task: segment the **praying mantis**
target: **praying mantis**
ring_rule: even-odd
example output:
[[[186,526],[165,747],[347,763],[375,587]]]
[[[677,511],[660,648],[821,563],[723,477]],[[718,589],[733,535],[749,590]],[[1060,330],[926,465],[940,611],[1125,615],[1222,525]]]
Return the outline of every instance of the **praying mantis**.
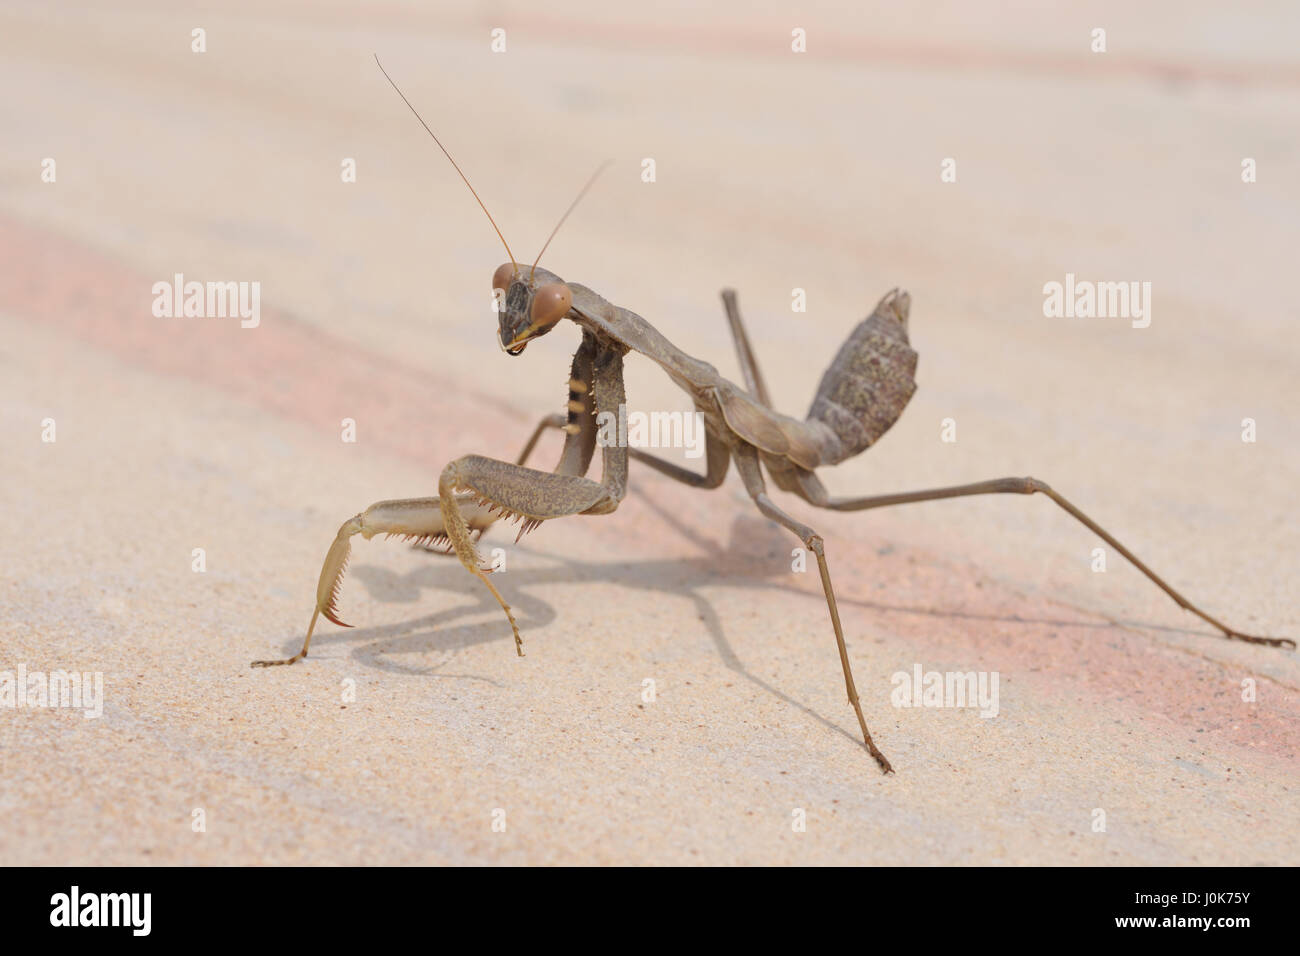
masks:
[[[513,612],[484,569],[474,541],[502,517],[521,523],[520,536],[547,521],[569,516],[613,514],[627,493],[630,459],[696,489],[721,487],[733,463],[758,512],[795,535],[816,561],[848,695],[867,750],[886,774],[894,769],[871,736],[856,687],[821,534],[781,509],[768,495],[767,480],[819,509],[847,512],[974,495],[1000,494],[1043,495],[1101,538],[1181,606],[1218,629],[1225,638],[1278,647],[1296,648],[1291,639],[1252,636],[1233,630],[1190,602],[1096,522],[1043,481],[1030,477],[1008,477],[934,489],[849,498],[831,496],[816,474],[819,468],[838,464],[867,450],[897,421],[916,388],[917,355],[909,341],[910,295],[896,289],[886,294],[845,341],[822,378],[807,417],[801,421],[775,411],[732,290],[721,294],[744,380],[744,388],[721,376],[715,367],[680,350],[642,316],[609,302],[591,289],[537,266],[542,254],[601,170],[591,177],[555,227],[531,268],[519,265],[499,228],[460,167],[376,59],[382,72],[457,171],[491,223],[511,259],[496,270],[491,283],[497,297],[499,346],[512,357],[567,319],[581,329],[581,341],[572,360],[566,411],[542,418],[515,463],[470,454],[449,462],[440,474],[437,497],[379,501],[343,523],[323,562],[312,616],[301,651],[287,660],[254,661],[254,667],[292,664],[305,658],[320,614],[338,625],[337,600],[354,536],[398,536],[434,550],[449,550],[491,593],[507,616],[520,657],[524,646]],[[705,471],[703,475],[634,447],[598,441],[597,417],[626,405],[622,362],[630,352],[651,360],[690,397],[706,428]],[[525,466],[542,434],[552,428],[565,433],[559,462],[550,473]],[[586,477],[600,443],[601,480]]]

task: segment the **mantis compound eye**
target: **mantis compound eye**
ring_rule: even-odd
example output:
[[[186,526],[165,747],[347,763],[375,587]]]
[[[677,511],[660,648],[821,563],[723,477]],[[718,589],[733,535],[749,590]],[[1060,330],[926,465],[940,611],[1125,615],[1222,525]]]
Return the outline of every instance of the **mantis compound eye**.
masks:
[[[570,310],[572,303],[572,292],[564,283],[548,283],[537,290],[533,297],[530,314],[531,329],[536,329],[539,333],[559,321]]]
[[[514,263],[507,263],[500,266],[494,274],[492,282],[492,289],[508,290],[512,279],[517,272],[517,268]]]

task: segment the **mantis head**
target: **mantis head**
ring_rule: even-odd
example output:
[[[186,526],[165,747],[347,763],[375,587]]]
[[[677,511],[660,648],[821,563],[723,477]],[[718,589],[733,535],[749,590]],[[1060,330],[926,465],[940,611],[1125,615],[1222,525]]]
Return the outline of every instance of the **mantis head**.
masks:
[[[525,277],[497,224],[457,163],[386,71],[376,55],[375,60],[383,74],[458,173],[488,219],[511,259],[496,270],[493,280],[493,290],[502,290],[503,295],[498,300],[500,345],[508,354],[519,355],[529,341],[545,334],[569,312],[572,304],[572,291],[560,280],[543,269],[542,283],[538,285],[537,264],[564,222],[609,163],[605,161],[591,176],[555,226]]]
[[[528,342],[547,333],[569,312],[572,304],[572,291],[561,281],[547,281],[537,284],[534,273],[528,274],[522,273],[513,261],[500,266],[493,276],[493,290],[500,290],[498,301],[499,334],[501,347],[510,355],[520,355]]]
[[[556,225],[526,275],[511,255],[511,261],[498,267],[493,278],[493,289],[502,291],[497,298],[498,306],[500,345],[510,355],[520,355],[528,341],[544,335],[569,313],[573,299],[571,289],[558,277],[543,270],[543,276],[538,276],[537,265],[557,232],[609,162],[597,168]]]

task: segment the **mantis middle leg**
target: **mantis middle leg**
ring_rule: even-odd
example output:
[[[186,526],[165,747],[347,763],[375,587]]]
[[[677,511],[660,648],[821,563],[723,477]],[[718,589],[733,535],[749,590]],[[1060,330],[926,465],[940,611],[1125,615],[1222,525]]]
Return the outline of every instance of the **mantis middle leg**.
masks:
[[[754,353],[741,317],[735,292],[731,288],[722,291],[722,297],[744,379],[749,393],[763,405],[771,408],[771,402]]]

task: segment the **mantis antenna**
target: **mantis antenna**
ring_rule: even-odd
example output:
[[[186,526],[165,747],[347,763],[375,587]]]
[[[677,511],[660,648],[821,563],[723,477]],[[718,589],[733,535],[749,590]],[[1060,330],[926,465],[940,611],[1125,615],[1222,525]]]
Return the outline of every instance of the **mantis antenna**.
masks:
[[[529,282],[532,283],[536,267],[546,249],[572,211],[578,204],[604,170],[611,164],[613,160],[607,160],[598,167],[562,216],[543,246],[532,266]]]
[[[464,173],[451,155],[383,67],[376,53],[375,56],[376,63],[385,77],[433,139],[465,183],[484,212],[505,247],[516,273],[518,272],[516,261],[504,237],[492,216]]]

